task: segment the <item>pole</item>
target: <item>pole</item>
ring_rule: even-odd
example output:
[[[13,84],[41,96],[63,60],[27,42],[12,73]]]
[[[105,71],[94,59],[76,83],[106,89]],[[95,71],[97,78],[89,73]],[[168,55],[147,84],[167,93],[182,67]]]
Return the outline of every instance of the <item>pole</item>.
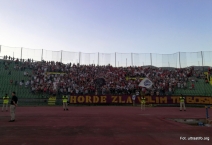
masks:
[[[116,51],[115,53],[115,68],[116,66]]]
[[[99,66],[99,51],[98,54],[98,63],[97,63]]]
[[[127,66],[127,57],[126,59],[126,68]]]
[[[80,65],[81,53],[80,51],[79,54],[79,65]]]
[[[202,63],[202,67],[203,65],[203,54],[201,50]]]
[[[150,53],[150,57],[151,67],[152,65],[152,53]]]
[[[61,58],[60,62],[62,63],[62,49],[61,52]]]
[[[201,50],[202,63],[202,69],[204,73],[203,61],[203,54]],[[204,85],[204,90],[206,96],[205,82]],[[207,79],[208,79],[208,78],[207,77]]]
[[[21,60],[22,58],[22,50],[23,48],[21,46]]]
[[[181,65],[180,56],[180,51],[179,54],[179,65],[181,69]]]
[[[131,52],[131,66],[133,66],[133,54]]]
[[[41,57],[41,61],[43,61],[43,48],[42,50]]]

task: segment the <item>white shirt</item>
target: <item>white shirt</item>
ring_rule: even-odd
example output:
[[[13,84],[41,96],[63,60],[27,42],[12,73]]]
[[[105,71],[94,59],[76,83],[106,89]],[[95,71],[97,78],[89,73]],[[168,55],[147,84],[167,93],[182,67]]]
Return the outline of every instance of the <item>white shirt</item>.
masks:
[[[57,88],[57,83],[55,82],[54,81],[53,86],[54,90],[58,89]]]
[[[132,100],[135,100],[136,96],[134,94],[132,97]]]

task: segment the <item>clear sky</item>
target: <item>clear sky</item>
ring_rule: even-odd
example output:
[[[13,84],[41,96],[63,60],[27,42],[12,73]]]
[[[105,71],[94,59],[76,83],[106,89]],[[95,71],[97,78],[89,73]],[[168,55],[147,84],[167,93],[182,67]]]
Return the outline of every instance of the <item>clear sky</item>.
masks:
[[[151,53],[173,53],[181,51],[187,52],[212,50],[212,0],[0,0],[0,45],[38,49],[90,52],[102,52],[109,53],[118,52]]]

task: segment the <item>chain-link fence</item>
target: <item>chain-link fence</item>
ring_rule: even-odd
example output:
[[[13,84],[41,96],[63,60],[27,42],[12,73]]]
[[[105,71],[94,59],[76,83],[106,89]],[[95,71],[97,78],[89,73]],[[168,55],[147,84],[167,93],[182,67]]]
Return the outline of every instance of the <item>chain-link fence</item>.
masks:
[[[42,49],[33,49],[17,47],[0,46],[0,57],[8,56],[20,59],[26,59],[30,58],[36,61],[42,61],[40,60],[62,62],[66,64],[69,63],[73,63],[77,64],[78,63],[82,65],[88,65],[92,64],[99,65],[107,65],[109,64],[116,67],[141,66],[146,66],[167,67],[182,68],[192,66],[212,66],[212,51],[189,52],[179,52],[172,54],[167,54],[145,53],[117,53],[119,52],[113,53],[86,53],[80,52],[58,51],[54,51]]]

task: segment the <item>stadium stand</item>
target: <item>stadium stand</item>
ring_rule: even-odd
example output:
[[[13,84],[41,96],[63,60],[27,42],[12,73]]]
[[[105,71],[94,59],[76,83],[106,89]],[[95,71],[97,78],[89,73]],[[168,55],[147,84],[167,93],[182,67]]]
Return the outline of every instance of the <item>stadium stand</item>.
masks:
[[[17,93],[21,104],[18,105],[32,105],[30,104],[37,105],[41,104],[45,101],[44,99],[48,97],[46,96],[42,96],[42,94],[32,94],[29,90],[29,85],[27,88],[24,83],[21,85],[20,86],[20,82],[26,82],[28,79],[28,77],[24,76],[24,71],[28,72],[30,74],[32,73],[31,69],[27,68],[27,66],[24,70],[23,63],[21,62],[14,61],[8,60],[0,60],[0,77],[1,79],[0,84],[0,88],[1,98],[2,100],[3,95],[7,93],[10,97],[11,96],[11,92],[14,91]]]
[[[23,99],[22,105],[35,104],[33,105],[47,104],[46,98],[47,99],[51,96],[61,97],[62,94],[101,94],[105,95],[110,94],[114,95],[133,94],[137,91],[141,91],[147,95],[156,95],[160,96],[165,95],[179,95],[181,94],[195,96],[212,96],[212,85],[206,82],[206,76],[204,71],[199,69],[195,69],[192,67],[178,69],[172,68],[158,68],[149,66],[135,67],[113,67],[109,65],[105,66],[71,64],[65,64],[58,62],[49,61],[35,62],[31,59],[25,60],[20,60],[4,56],[4,59],[0,59],[0,91],[1,95],[15,91],[16,91],[20,99]],[[151,90],[144,89],[138,86],[141,80],[146,77],[150,78],[154,84]],[[206,75],[208,80],[210,75]]]

